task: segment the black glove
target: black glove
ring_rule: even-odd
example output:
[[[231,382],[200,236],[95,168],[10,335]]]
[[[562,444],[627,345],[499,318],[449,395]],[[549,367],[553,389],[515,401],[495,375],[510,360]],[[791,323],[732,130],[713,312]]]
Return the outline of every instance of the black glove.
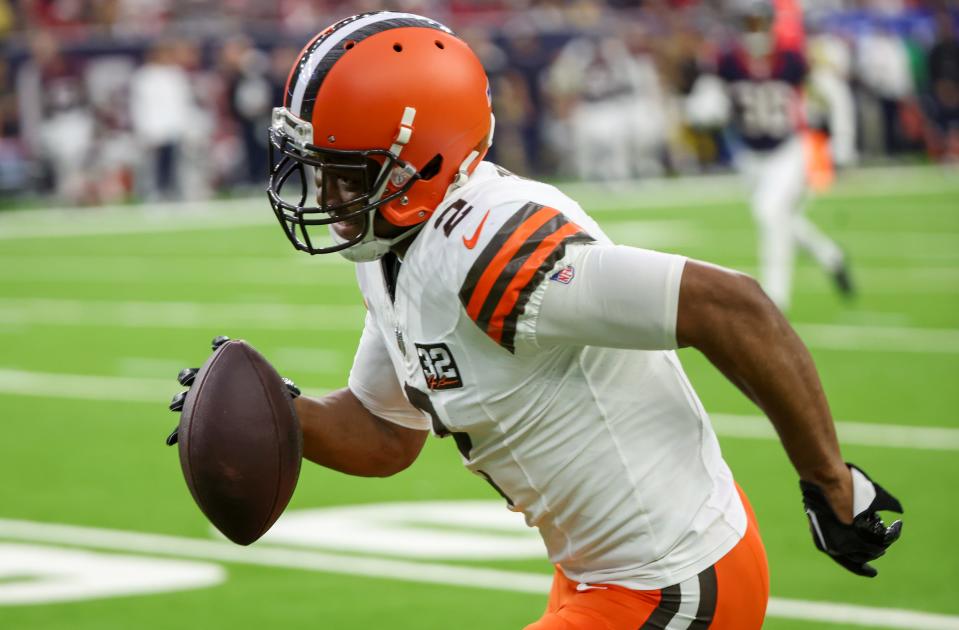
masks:
[[[816,547],[849,571],[867,577],[875,577],[878,571],[867,563],[882,556],[888,547],[901,536],[902,520],[897,520],[887,527],[876,512],[885,509],[903,514],[903,509],[899,501],[884,489],[873,481],[858,467],[847,463],[852,473],[854,517],[852,524],[844,524],[838,519],[820,487],[810,482],[800,481],[803,501]]]
[[[176,380],[183,386],[188,387],[192,385],[200,368],[184,368],[179,373]],[[182,411],[188,391],[182,391],[174,396],[169,406],[170,410],[178,413]],[[290,378],[282,377],[282,379],[293,399],[301,395],[301,391]],[[231,339],[226,336],[217,336],[211,341],[212,350],[215,351],[222,345]],[[171,446],[178,442],[178,426],[176,426],[166,439],[166,445]]]

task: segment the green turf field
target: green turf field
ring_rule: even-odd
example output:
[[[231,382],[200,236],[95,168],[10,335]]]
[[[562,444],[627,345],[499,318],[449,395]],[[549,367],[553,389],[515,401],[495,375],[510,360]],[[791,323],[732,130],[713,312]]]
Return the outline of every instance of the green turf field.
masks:
[[[242,549],[215,537],[186,490],[175,451],[162,443],[177,418],[165,410],[178,368],[202,363],[216,334],[245,337],[309,393],[343,386],[362,321],[362,306],[346,261],[301,255],[287,245],[264,199],[136,209],[9,211],[0,213],[0,622],[3,630],[148,628],[516,629],[540,616],[551,569],[526,533],[496,522],[436,521],[425,512],[456,513],[448,507],[383,518],[378,530],[365,531],[364,520],[341,521],[339,542],[273,539]],[[959,170],[883,169],[849,172],[833,191],[811,202],[810,216],[848,249],[861,295],[850,305],[839,300],[826,277],[806,259],[799,263],[791,318],[815,355],[843,437],[846,457],[877,476],[907,507],[903,538],[879,564],[880,577],[871,581],[848,574],[812,548],[793,470],[757,411],[693,350],[679,355],[716,424],[727,459],[756,509],[770,559],[773,599],[766,628],[959,628],[959,549],[956,543],[959,421]],[[753,272],[754,235],[740,189],[723,178],[614,187],[572,186],[568,188],[619,242],[664,249]],[[355,479],[306,465],[287,516],[302,518],[307,509],[391,503],[480,500],[491,504],[482,514],[507,514],[490,487],[462,469],[453,442],[432,439],[414,467],[389,480]],[[420,534],[421,552],[365,546],[370,540],[388,543],[396,529]],[[490,558],[482,542],[516,549]]]

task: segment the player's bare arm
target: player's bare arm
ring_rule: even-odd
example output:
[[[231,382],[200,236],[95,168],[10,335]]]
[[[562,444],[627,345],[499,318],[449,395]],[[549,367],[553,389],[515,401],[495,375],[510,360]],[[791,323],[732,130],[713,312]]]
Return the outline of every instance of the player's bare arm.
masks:
[[[384,477],[398,473],[412,464],[423,447],[428,431],[407,428],[378,417],[366,409],[347,387],[318,398],[300,396],[293,402],[303,431],[303,456],[310,461],[347,474],[371,477]]]
[[[780,312],[752,277],[706,264],[688,260],[681,279],[676,334],[678,345],[696,347],[767,414],[775,427],[792,462],[800,476],[804,502],[816,546],[849,571],[872,578],[878,573],[868,562],[879,557],[899,538],[902,526],[901,520],[887,527],[877,514],[879,510],[903,511],[901,503],[858,468],[843,462],[829,408],[810,353]]]
[[[701,351],[722,373],[762,409],[773,423],[788,454],[801,479],[817,484],[823,489],[840,519],[847,523],[852,522],[852,485],[850,472],[842,459],[828,403],[810,353],[779,310],[750,276],[700,262],[688,261],[682,275],[677,320],[677,340],[680,346],[691,346]]]

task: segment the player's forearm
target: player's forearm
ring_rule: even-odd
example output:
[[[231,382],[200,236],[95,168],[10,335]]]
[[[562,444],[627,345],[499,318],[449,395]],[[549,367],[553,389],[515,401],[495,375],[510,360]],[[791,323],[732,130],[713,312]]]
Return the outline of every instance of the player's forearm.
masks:
[[[838,505],[845,505],[844,488],[848,488],[848,471],[841,456],[830,410],[812,358],[805,346],[779,311],[754,281],[747,276],[690,262],[684,274],[680,300],[678,335],[681,344],[695,346],[719,369],[763,410],[773,423],[788,454],[800,477],[833,491]],[[696,303],[684,304],[684,297]]]
[[[381,419],[370,413],[348,389],[344,388],[318,398],[301,396],[295,400],[296,411],[303,431],[304,457],[315,463],[352,475],[363,476],[389,476],[406,468],[415,460],[425,440],[426,432],[408,429]]]
[[[763,410],[773,423],[796,470],[803,479],[823,484],[833,483],[835,475],[845,472],[831,415],[818,375],[809,352],[770,301],[761,311],[750,316],[739,315],[727,323],[726,332],[711,343],[702,344],[699,348],[721,371],[744,391]]]

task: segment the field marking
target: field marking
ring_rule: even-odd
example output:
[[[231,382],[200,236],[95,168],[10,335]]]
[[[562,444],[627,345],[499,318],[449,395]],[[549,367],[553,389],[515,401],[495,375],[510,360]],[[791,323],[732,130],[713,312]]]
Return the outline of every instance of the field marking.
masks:
[[[221,303],[122,301],[39,298],[0,298],[0,324],[23,325],[93,326],[98,327],[179,329],[208,329],[212,326],[228,332],[235,329],[282,330],[297,328],[309,331],[360,331],[365,317],[365,309],[360,305],[321,305],[278,303]],[[836,350],[911,353],[959,354],[959,329],[805,323],[793,323],[799,333],[809,347]]]
[[[0,606],[48,604],[135,595],[143,595],[211,587],[223,583],[228,576],[221,565],[205,562],[150,558],[140,556],[107,554],[23,544],[0,543]]]
[[[40,283],[69,283],[83,285],[124,282],[137,284],[186,285],[216,284],[226,286],[261,285],[269,286],[356,287],[353,265],[340,256],[250,257],[233,256],[185,257],[178,256],[169,260],[124,255],[112,256],[60,256],[26,257],[0,253],[0,282],[34,286]],[[941,294],[959,294],[959,267],[938,265],[908,266],[873,265],[859,258],[852,270],[861,292],[868,294],[886,293]],[[662,227],[649,233],[644,226],[636,226],[636,233],[625,239],[618,229],[615,234],[621,240],[655,248],[671,249],[704,239],[691,231],[681,233]],[[836,289],[819,268],[804,266],[797,269],[795,275],[797,291],[811,293],[833,293]],[[755,277],[759,270],[751,263],[732,266]],[[959,251],[959,237],[957,237],[955,250]]]
[[[854,625],[882,628],[897,628],[913,630],[959,630],[959,616],[935,614],[902,609],[884,608],[778,598],[771,597],[766,616],[830,623]]]
[[[169,400],[182,388],[176,381],[173,373],[169,379],[112,376],[102,376],[24,371],[0,368],[0,393],[28,396],[118,402],[140,402],[156,404]]]
[[[288,330],[292,328],[321,331],[361,331],[366,312],[362,304],[340,305],[302,305],[286,303],[221,303],[126,301],[18,298],[0,298],[0,324],[43,324],[65,326],[97,326],[129,328],[208,329],[212,326],[225,331],[241,328],[263,330]]]
[[[0,214],[0,240],[63,238],[105,235],[225,230],[270,224],[276,220],[264,198],[247,197],[238,199],[151,203],[123,205],[110,205],[84,209],[65,207],[41,209],[32,208],[15,210]]]
[[[166,403],[180,389],[172,374],[169,379],[71,374],[39,372],[0,368],[0,394],[56,398],[158,404]],[[942,451],[959,451],[959,428],[837,421],[836,426],[842,442],[848,445]],[[711,413],[710,417],[718,435],[735,438],[774,440],[778,438],[769,421],[764,416]],[[304,392],[318,397],[327,391],[306,386]]]
[[[666,222],[651,221],[653,227],[647,231],[642,219],[623,218],[602,220],[600,224],[606,234],[615,242],[640,247],[680,250],[687,254],[690,247],[710,245],[709,258],[718,258],[722,252],[726,257],[734,253],[752,252],[755,248],[756,230],[754,226],[726,227],[695,225],[687,221],[684,229],[681,221],[675,221],[673,226],[665,227]],[[840,229],[834,235],[849,249],[853,258],[853,273],[860,265],[859,260],[872,258],[935,261],[956,261],[959,250],[959,232],[945,230],[931,231],[857,230]]]
[[[323,285],[356,286],[355,271],[351,263],[340,257],[313,258],[245,257],[172,257],[168,260],[130,256],[58,256],[30,257],[0,254],[0,281],[11,284],[33,284],[41,282],[84,284],[127,282],[139,284],[214,285],[282,285],[319,287]],[[337,272],[332,272],[331,267],[337,267]]]
[[[959,353],[959,329],[949,328],[930,328],[883,326],[862,326],[833,324],[793,323],[796,330],[805,343],[812,348],[835,350],[871,351],[884,352],[952,354]]]
[[[6,519],[0,519],[0,538],[142,553],[291,569],[297,569],[374,578],[525,593],[545,598],[552,581],[551,575],[535,573],[344,555],[293,549],[272,548],[264,546],[240,547],[230,543],[164,535]],[[909,630],[959,630],[959,616],[918,611],[772,597],[766,616]]]
[[[227,219],[226,215],[221,216],[205,211],[199,214],[191,214],[187,206],[174,212],[154,215],[149,211],[131,212],[129,217],[118,217],[112,213],[92,212],[88,215],[81,215],[78,210],[72,219],[56,223],[44,222],[40,224],[26,221],[18,222],[6,221],[0,222],[0,240],[46,239],[137,234],[156,234],[160,233],[223,230],[264,225],[268,223],[264,218],[247,212],[236,212]],[[100,221],[89,221],[93,217]],[[112,224],[109,220],[118,221]],[[272,215],[267,215],[273,221]]]
[[[109,376],[40,372],[0,368],[0,394],[80,400],[159,404],[164,404],[183,388],[176,381],[174,372],[167,378],[159,378],[120,376]],[[324,395],[328,390],[304,387],[306,393],[316,396]]]
[[[3,221],[0,216],[0,241],[9,240],[86,237],[220,230],[266,226],[273,222],[273,215],[262,216],[257,212],[238,210],[233,212],[207,211],[194,215],[185,212],[163,213],[160,217],[148,212],[126,216],[93,212],[96,221],[88,221],[89,216],[79,215],[67,221],[31,223]],[[692,247],[711,242],[723,242],[723,237],[747,238],[752,242],[755,230],[752,226],[712,228],[697,226],[687,220],[612,219],[601,222],[602,229],[615,241],[647,247],[669,249]],[[959,234],[940,231],[926,231],[895,232],[880,230],[843,230],[839,233],[851,250],[862,256],[865,252],[880,253],[911,251],[924,260],[953,260]],[[328,264],[349,265],[348,261],[339,256],[300,256],[300,264],[324,265]],[[625,199],[620,202],[628,207],[615,207],[622,212],[641,210]],[[680,204],[660,204],[654,207],[678,206],[687,204],[704,205],[701,201],[689,199]],[[259,277],[259,271],[250,270],[250,277]],[[172,260],[169,265],[177,266],[176,260]]]
[[[0,240],[65,238],[63,237],[220,230],[272,224],[275,219],[263,196],[230,199],[103,206],[95,209],[61,208],[11,210],[0,215]],[[748,190],[737,174],[716,175],[616,182],[556,182],[558,187],[589,210],[606,211],[636,211],[685,207],[711,210],[731,205],[747,206]],[[871,198],[895,195],[925,197],[959,193],[957,168],[896,166],[850,169],[822,199]],[[859,210],[869,212],[867,205]]]
[[[649,219],[620,217],[603,219],[599,225],[608,235],[623,238],[641,239],[648,228],[652,234],[666,236],[675,235],[677,240],[691,236],[696,236],[695,242],[721,243],[727,240],[729,236],[745,237],[751,240],[755,237],[756,227],[752,224],[717,226],[700,224],[688,219]],[[959,239],[959,231],[943,229],[915,230],[875,229],[849,229],[839,228],[839,232],[844,240],[861,239],[886,239],[897,242],[901,251],[903,242],[909,241],[920,246],[932,243],[944,246],[953,246]],[[879,241],[880,245],[886,245],[887,241]]]
[[[959,451],[959,429],[944,427],[915,426],[844,421],[835,421],[840,442],[844,445],[871,446],[923,450]],[[769,420],[763,416],[714,413],[709,413],[710,418],[717,434],[724,437],[771,440],[779,439]]]
[[[291,510],[287,510],[262,539],[263,543],[344,553],[357,553],[429,561],[539,559],[547,557],[545,544],[535,529],[528,527],[522,514],[505,509],[501,500],[449,500],[443,501],[394,501]]]
[[[748,202],[748,187],[737,173],[716,175],[606,182],[566,182],[556,184],[563,192],[580,202],[587,211],[636,210],[691,206],[695,208],[710,209],[732,205],[741,205],[745,208]],[[833,188],[824,194],[813,196],[813,200],[886,198],[898,195],[924,197],[959,193],[955,168],[938,169],[898,167],[872,167],[847,170]]]

